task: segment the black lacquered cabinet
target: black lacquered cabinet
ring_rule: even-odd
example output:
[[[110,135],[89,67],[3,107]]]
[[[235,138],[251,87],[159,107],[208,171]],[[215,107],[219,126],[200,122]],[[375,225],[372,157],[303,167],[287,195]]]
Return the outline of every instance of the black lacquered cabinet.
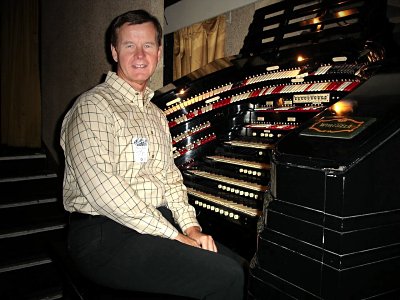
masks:
[[[273,152],[271,160],[271,176],[270,201],[265,205],[263,223],[259,231],[257,251],[253,259],[250,274],[249,293],[253,299],[400,299],[400,175],[400,72],[388,72],[375,75],[361,87],[279,141]]]

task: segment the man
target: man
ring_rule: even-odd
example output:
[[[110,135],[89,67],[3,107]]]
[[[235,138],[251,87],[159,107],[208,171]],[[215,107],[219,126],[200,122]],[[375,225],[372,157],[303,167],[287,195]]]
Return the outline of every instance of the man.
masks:
[[[179,171],[174,164],[171,139],[166,119],[162,111],[149,101],[154,94],[146,85],[154,72],[161,55],[162,30],[158,20],[141,9],[128,12],[116,18],[111,26],[111,54],[117,65],[117,71],[108,73],[105,82],[82,94],[64,118],[61,133],[61,144],[65,152],[64,203],[65,209],[70,212],[69,245],[71,256],[83,274],[97,283],[118,289],[145,291],[183,296],[201,299],[243,299],[244,273],[240,264],[231,258],[228,250],[216,245],[212,237],[202,232],[196,218],[194,208],[188,204],[186,190]]]

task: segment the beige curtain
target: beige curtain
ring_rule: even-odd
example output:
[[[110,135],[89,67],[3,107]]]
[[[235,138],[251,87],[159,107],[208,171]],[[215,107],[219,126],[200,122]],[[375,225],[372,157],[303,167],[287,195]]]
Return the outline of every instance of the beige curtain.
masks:
[[[1,11],[1,44],[0,48],[1,56],[1,144],[10,146],[21,147],[32,147],[36,148],[41,146],[41,103],[39,71],[38,19],[38,0],[2,0],[0,5]]]
[[[225,46],[225,33],[226,27],[225,16],[223,15],[206,21],[194,24],[194,25],[184,28],[174,33],[174,65],[173,80],[177,79],[217,59],[225,56],[224,50]]]

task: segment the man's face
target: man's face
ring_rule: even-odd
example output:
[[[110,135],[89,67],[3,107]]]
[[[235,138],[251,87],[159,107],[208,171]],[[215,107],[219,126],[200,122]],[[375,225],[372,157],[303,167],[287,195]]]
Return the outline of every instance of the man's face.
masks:
[[[161,47],[158,46],[156,36],[156,30],[154,26],[151,22],[145,22],[147,23],[130,25],[126,23],[120,27],[117,33],[117,38],[116,47],[111,45],[113,59],[118,63],[117,71],[117,75],[126,81],[137,91],[142,91],[146,86],[148,80],[154,72],[161,55]]]

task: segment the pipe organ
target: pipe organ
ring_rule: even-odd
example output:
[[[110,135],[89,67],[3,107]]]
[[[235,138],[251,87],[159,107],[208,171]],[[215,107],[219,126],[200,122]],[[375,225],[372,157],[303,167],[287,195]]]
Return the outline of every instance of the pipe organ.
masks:
[[[303,152],[297,154],[296,149],[303,141],[290,138],[283,149],[290,154],[290,160],[278,151],[282,142],[296,134],[310,122],[317,122],[334,105],[364,86],[375,74],[392,65],[392,58],[387,55],[392,44],[380,30],[385,29],[387,22],[384,16],[385,1],[323,1],[292,0],[278,2],[257,10],[240,54],[236,56],[220,59],[160,89],[153,100],[164,112],[168,120],[173,142],[175,162],[182,172],[190,203],[195,207],[204,230],[252,261],[249,295],[255,299],[266,299],[272,294],[274,299],[302,299],[311,295],[319,299],[342,299],[320,293],[321,269],[325,262],[316,251],[325,251],[323,244],[324,237],[322,220],[328,216],[321,204],[314,206],[305,203],[314,201],[312,188],[306,191],[296,182],[322,187],[326,182],[306,170],[316,167],[311,156],[319,151],[339,151],[343,142],[338,139],[329,142],[326,147],[322,138],[310,138]],[[315,264],[315,276],[310,284],[302,272],[291,272],[291,268],[308,268],[308,262],[296,257],[292,259],[295,265],[284,265],[286,256],[292,258],[294,251],[309,256]],[[293,168],[293,174],[288,171],[296,162],[296,157],[307,162],[303,167]],[[374,28],[370,20],[380,24],[379,28]],[[318,230],[306,225],[315,222]],[[290,200],[303,197],[301,203]],[[338,236],[335,242],[344,243]],[[339,279],[332,275],[335,279],[336,289]],[[284,156],[282,164],[277,158]],[[301,246],[309,252],[302,253]]]

